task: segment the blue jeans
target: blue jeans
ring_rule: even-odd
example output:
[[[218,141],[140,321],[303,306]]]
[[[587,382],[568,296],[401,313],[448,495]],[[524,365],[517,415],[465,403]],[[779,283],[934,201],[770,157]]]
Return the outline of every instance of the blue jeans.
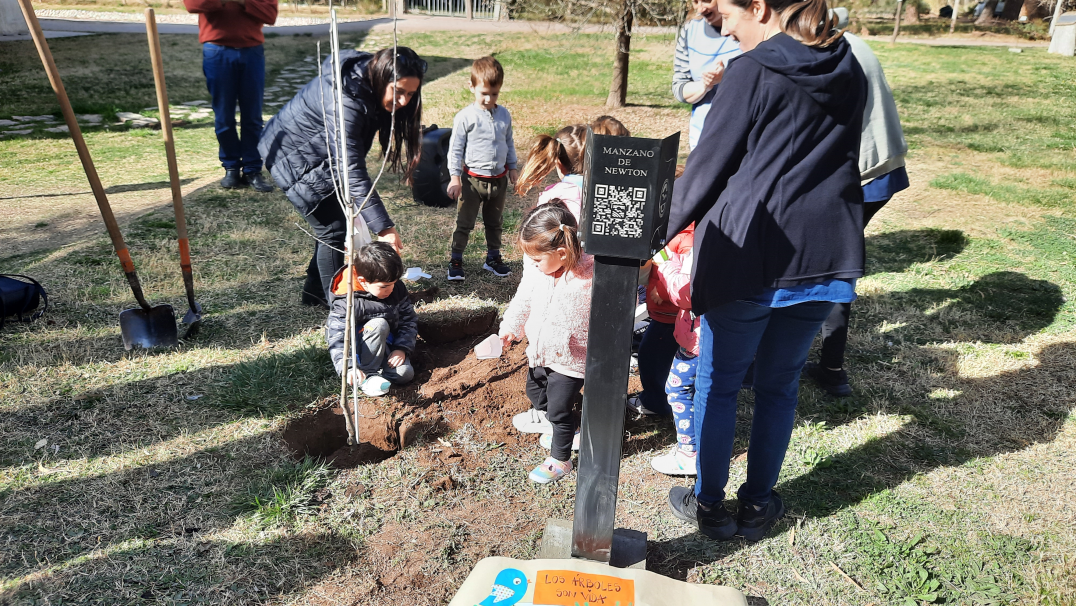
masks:
[[[203,68],[215,115],[215,131],[219,146],[219,157],[224,168],[229,170],[240,169],[245,173],[255,173],[261,171],[263,163],[257,148],[263,129],[262,109],[265,78],[264,50],[262,45],[244,48],[225,47],[210,43],[203,43]],[[237,104],[241,115],[241,135],[237,132],[235,115]]]
[[[639,347],[638,356],[638,371],[643,390],[639,395],[644,407],[659,415],[667,415],[671,413],[671,409],[666,399],[665,386],[674,357],[679,347],[674,338],[674,324],[666,324],[652,319],[646,329]]]
[[[695,490],[699,502],[710,507],[724,501],[735,432],[737,397],[745,374],[754,359],[754,381],[755,403],[748,454],[747,480],[738,491],[739,501],[761,506],[766,505],[777,481],[792,432],[798,398],[799,378],[813,340],[833,306],[831,302],[812,301],[779,308],[772,308],[740,301],[723,305],[704,314],[701,326],[699,363],[696,377],[694,406],[698,453],[698,473]]]
[[[682,347],[675,355],[665,388],[669,405],[673,414],[679,447],[686,452],[696,452],[696,436],[694,418],[694,406],[695,382],[699,357],[686,352]]]

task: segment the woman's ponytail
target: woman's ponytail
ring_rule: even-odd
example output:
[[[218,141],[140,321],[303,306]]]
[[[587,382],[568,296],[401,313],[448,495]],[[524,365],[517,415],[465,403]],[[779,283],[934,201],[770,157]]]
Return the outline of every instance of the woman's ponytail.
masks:
[[[776,13],[780,19],[781,30],[804,45],[816,47],[827,47],[833,44],[843,35],[844,31],[837,29],[840,20],[837,15],[830,13],[827,0],[762,0],[766,6]],[[734,5],[746,11],[752,4],[752,0],[731,0]]]
[[[781,29],[790,36],[808,46],[826,47],[836,42],[843,34],[843,30],[837,29],[839,20],[837,15],[830,13],[826,0],[802,0],[787,3],[783,9],[771,4],[771,7],[779,12],[781,20]],[[776,4],[781,4],[781,0],[777,0]]]
[[[558,160],[562,154],[562,146],[556,138],[544,134],[539,136],[529,153],[525,164],[517,181],[516,188],[517,194],[524,195],[535,186],[539,184],[552,172],[556,169]]]
[[[516,190],[519,195],[524,195],[535,186],[539,184],[560,165],[561,169],[568,174],[582,174],[585,151],[587,126],[580,124],[565,126],[553,136],[541,135],[531,149],[516,186]]]

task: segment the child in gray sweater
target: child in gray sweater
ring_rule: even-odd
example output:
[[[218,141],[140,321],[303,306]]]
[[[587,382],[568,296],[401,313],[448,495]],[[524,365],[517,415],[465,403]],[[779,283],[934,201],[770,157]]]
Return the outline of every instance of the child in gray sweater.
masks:
[[[451,180],[446,192],[451,199],[460,198],[457,209],[456,228],[452,236],[448,280],[464,281],[463,255],[481,207],[488,253],[482,268],[502,278],[511,273],[501,256],[503,210],[509,181],[514,184],[518,176],[510,113],[497,103],[504,76],[503,68],[495,58],[488,56],[476,60],[472,65],[470,89],[475,97],[475,103],[467,106],[455,116],[448,154],[448,166]]]

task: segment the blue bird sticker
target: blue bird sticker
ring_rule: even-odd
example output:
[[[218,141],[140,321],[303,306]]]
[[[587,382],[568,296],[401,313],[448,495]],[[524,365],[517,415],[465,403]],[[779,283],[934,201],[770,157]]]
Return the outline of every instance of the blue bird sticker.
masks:
[[[503,570],[497,574],[490,593],[478,606],[514,606],[524,597],[528,587],[528,582],[524,573],[517,569],[508,568]]]

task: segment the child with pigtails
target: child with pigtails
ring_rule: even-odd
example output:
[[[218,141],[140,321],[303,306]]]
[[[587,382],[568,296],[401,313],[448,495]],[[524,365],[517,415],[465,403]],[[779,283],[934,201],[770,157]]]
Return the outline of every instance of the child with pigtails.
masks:
[[[503,317],[498,334],[505,349],[525,335],[528,342],[526,350],[529,366],[526,391],[533,408],[514,419],[514,424],[523,431],[542,434],[540,444],[551,450],[548,458],[528,475],[532,481],[543,484],[557,481],[572,471],[571,452],[578,449],[579,439],[575,410],[584,382],[593,272],[593,258],[583,253],[578,238],[578,222],[563,200],[552,199],[529,210],[522,220],[518,243],[525,256],[523,275],[517,291]]]
[[[538,205],[544,204],[553,199],[558,199],[564,202],[578,222],[581,217],[583,186],[583,165],[585,153],[587,125],[575,124],[561,128],[553,136],[541,135],[532,147],[516,185],[517,193],[522,196],[541,183],[555,170],[561,180],[545,189],[539,196]],[[612,116],[599,116],[590,126],[595,134],[630,136],[630,132],[621,122]]]

